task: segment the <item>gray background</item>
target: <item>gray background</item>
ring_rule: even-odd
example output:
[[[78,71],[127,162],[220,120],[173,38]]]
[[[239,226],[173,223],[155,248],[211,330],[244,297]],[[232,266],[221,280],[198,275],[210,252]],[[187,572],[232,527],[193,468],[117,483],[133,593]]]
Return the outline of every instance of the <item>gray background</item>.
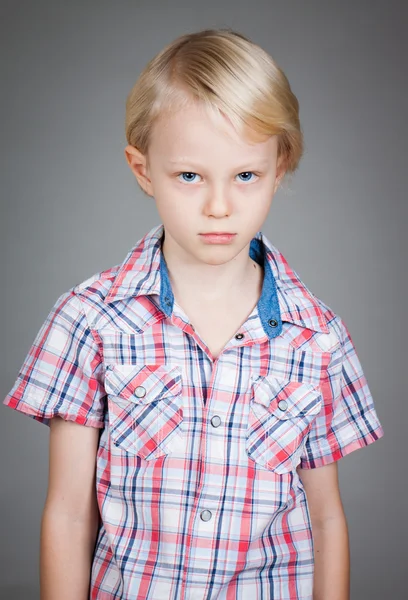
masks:
[[[403,582],[407,563],[407,505],[402,480],[406,478],[404,430],[407,421],[404,370],[406,354],[406,245],[407,205],[406,194],[407,124],[407,3],[395,1],[303,1],[239,0],[150,2],[73,1],[23,2],[15,0],[1,3],[0,59],[1,63],[1,222],[2,292],[0,296],[2,324],[1,395],[4,399],[40,326],[59,295],[96,272],[119,263],[139,238],[159,221],[153,201],[141,194],[124,158],[124,106],[126,96],[146,62],[166,44],[180,34],[212,26],[228,26],[240,30],[267,49],[285,71],[300,102],[306,149],[299,171],[275,197],[263,230],[315,294],[341,315],[350,329],[385,431],[384,439],[339,461],[342,496],[350,528],[352,600],[406,599]],[[0,525],[0,599],[38,599],[38,554],[41,517],[48,477],[48,428],[5,407],[0,408]]]

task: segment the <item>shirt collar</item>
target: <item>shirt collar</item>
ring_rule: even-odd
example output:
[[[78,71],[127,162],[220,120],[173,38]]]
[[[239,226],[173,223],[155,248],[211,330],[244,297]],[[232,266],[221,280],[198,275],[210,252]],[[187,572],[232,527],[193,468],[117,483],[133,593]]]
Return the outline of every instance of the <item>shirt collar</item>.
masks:
[[[282,332],[282,321],[290,322],[318,332],[329,333],[327,321],[318,299],[308,289],[288,264],[285,258],[260,230],[251,241],[249,251],[250,257],[264,267],[264,280],[261,296],[258,302],[258,313],[264,329],[268,336],[274,338]],[[128,253],[115,276],[113,283],[104,301],[108,303],[132,297],[155,294],[159,296],[161,310],[168,316],[171,315],[174,299],[171,287],[166,263],[161,248],[164,226],[161,224],[151,229]]]

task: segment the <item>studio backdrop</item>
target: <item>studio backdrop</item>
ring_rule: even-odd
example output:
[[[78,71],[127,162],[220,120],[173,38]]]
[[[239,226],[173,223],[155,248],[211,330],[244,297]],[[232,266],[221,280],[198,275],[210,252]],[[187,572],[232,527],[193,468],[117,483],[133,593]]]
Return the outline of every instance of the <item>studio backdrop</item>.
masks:
[[[3,0],[0,7],[1,115],[1,229],[2,291],[0,296],[2,325],[1,398],[9,391],[33,339],[57,298],[77,283],[122,261],[129,249],[160,220],[153,200],[142,194],[124,158],[125,98],[148,60],[178,35],[209,27],[229,27],[242,32],[267,50],[286,73],[299,102],[306,149],[298,171],[277,192],[263,230],[313,292],[343,318],[352,334],[385,434],[376,444],[343,458],[339,464],[341,492],[350,532],[352,600],[406,599],[407,536],[406,453],[407,398],[406,393],[407,206],[406,177],[407,147],[407,4],[396,0],[377,2],[362,0],[292,2],[225,0],[155,2],[93,0],[85,2]],[[0,404],[0,553],[1,559],[0,598],[6,600],[38,599],[40,522],[47,489],[49,428]]]

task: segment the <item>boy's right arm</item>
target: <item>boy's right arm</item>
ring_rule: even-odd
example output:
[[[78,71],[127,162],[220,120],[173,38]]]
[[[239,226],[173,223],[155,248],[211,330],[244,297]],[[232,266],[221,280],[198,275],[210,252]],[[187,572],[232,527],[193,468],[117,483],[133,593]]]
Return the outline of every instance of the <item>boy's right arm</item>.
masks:
[[[49,480],[47,497],[44,508],[41,527],[40,574],[41,600],[88,600],[92,559],[98,527],[99,513],[96,497],[95,481],[96,455],[99,441],[100,429],[94,427],[81,425],[55,416],[50,422]]]

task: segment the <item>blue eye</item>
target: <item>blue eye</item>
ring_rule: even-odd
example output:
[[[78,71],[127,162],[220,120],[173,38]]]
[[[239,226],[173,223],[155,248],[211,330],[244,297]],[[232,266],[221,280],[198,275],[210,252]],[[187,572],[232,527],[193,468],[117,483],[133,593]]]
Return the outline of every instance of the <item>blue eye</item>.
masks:
[[[198,180],[195,178],[202,177],[196,173],[192,172],[181,172],[177,176],[181,182],[186,183],[196,183]],[[253,178],[258,176],[252,172],[243,172],[236,175],[244,182],[252,182]]]
[[[195,182],[194,177],[199,177],[199,175],[195,173],[191,172],[183,172],[178,175],[178,177],[182,177],[182,181],[186,183],[190,183]]]
[[[243,172],[239,174],[238,175],[239,178],[240,176],[242,182],[243,181],[246,182],[251,181],[250,176],[252,176],[256,175],[252,172]],[[242,175],[243,177],[242,179],[241,177]]]

